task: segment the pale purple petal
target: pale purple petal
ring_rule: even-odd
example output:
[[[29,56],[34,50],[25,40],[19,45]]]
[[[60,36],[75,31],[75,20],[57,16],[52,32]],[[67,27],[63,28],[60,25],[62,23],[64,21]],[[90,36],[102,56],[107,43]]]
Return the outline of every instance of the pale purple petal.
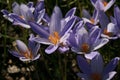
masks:
[[[104,29],[107,27],[107,26],[109,22],[109,20],[106,14],[104,13],[106,12],[100,11],[99,12],[99,18],[100,24],[103,30]]]
[[[117,72],[113,71],[109,72],[108,74],[104,75],[103,76],[103,80],[110,80],[114,77]]]
[[[103,68],[103,61],[102,57],[99,52],[95,52],[98,54],[91,60],[91,67],[92,73],[95,73],[102,74]]]
[[[35,45],[35,44],[34,40],[33,42],[34,36],[33,34],[30,34],[28,45],[29,49],[32,49],[30,50],[34,49]]]
[[[56,50],[57,50],[58,46],[59,45],[51,45],[45,49],[45,51],[47,54],[51,54],[52,53]]]
[[[13,21],[13,25],[18,25],[24,28],[30,29],[29,28],[31,27],[27,24],[26,24],[19,22]]]
[[[93,45],[94,47],[93,51],[94,50],[96,50],[100,48],[109,42],[109,40],[105,38],[104,38],[97,40],[97,42]]]
[[[116,20],[118,28],[120,29],[120,18],[119,13],[120,15],[120,10],[118,6],[115,5],[114,8],[114,16]]]
[[[44,9],[40,11],[37,18],[37,23],[41,23],[40,22],[44,16],[45,12],[45,9]]]
[[[100,28],[94,27],[92,31],[90,32],[89,36],[89,40],[91,45],[95,43],[96,43],[96,42],[100,37],[101,33],[101,29]]]
[[[28,61],[32,60],[25,57],[20,57],[19,59],[24,62]]]
[[[92,60],[98,53],[99,52],[91,52],[89,53],[85,53],[84,57],[85,55],[85,58]]]
[[[9,15],[9,12],[8,11],[3,9],[3,10],[0,11],[3,13],[3,17],[7,19],[11,22],[13,22],[13,17],[12,19]]]
[[[20,18],[20,16],[13,13],[11,13],[10,12],[9,17],[13,19],[15,23],[16,22],[17,24],[17,22],[20,23],[27,24],[27,23],[24,19]]]
[[[50,22],[50,18],[47,13],[45,13],[43,19],[45,22],[49,23]]]
[[[75,7],[71,9],[66,13],[65,18],[70,16],[70,17],[74,16],[76,9],[76,7]]]
[[[115,35],[116,31],[116,27],[115,24],[111,23],[109,23],[107,27],[107,31],[110,32],[114,33]]]
[[[90,0],[93,6],[95,6],[97,0]]]
[[[36,60],[40,58],[40,54],[36,55],[32,60],[32,61]]]
[[[16,46],[18,50],[22,53],[25,53],[23,52],[29,51],[28,48],[24,42],[20,40],[16,40]]]
[[[70,31],[74,24],[76,20],[76,18],[73,18],[69,20],[66,24],[63,29],[60,33],[60,36],[64,36],[63,35],[68,33]]]
[[[21,15],[20,10],[20,5],[16,2],[15,1],[12,5],[13,11],[12,9],[13,13],[14,13],[18,15]]]
[[[50,34],[54,34],[52,33],[55,32],[55,31],[59,33],[61,29],[61,25],[62,13],[59,7],[57,6],[55,6],[51,17],[50,24],[50,28],[49,28],[50,30]]]
[[[120,59],[119,57],[116,57],[110,61],[108,65],[107,63],[107,65],[104,69],[104,74],[107,74],[115,69]]]
[[[48,45],[50,45],[52,43],[47,39],[39,37],[35,37],[33,40],[36,42]]]
[[[34,12],[34,17],[37,18],[38,16],[38,12],[42,10],[43,8],[44,10],[44,1],[40,1],[36,4]]]
[[[91,72],[90,66],[86,59],[79,55],[77,57],[77,62],[80,69],[84,74],[90,74]]]
[[[33,2],[28,2],[27,5],[29,8],[33,7],[34,6]]]
[[[23,4],[21,4],[20,7],[21,16],[23,16],[25,20],[29,21],[33,21],[34,19],[32,11],[29,9],[27,5]]]
[[[75,37],[75,34],[71,33],[68,39],[68,42],[71,47],[79,48],[78,47]]]
[[[69,47],[67,46],[62,46],[64,47],[59,47],[58,50],[62,53],[64,53],[69,50]]]
[[[38,43],[37,42],[32,50],[33,55],[36,56],[40,48],[40,44]]]
[[[2,15],[8,16],[9,12],[7,10],[3,9],[0,11],[4,14]]]
[[[83,17],[89,19],[91,18],[91,16],[87,10],[85,9],[83,9],[82,12]]]
[[[99,20],[98,18],[99,14],[98,10],[95,9],[93,13],[93,14],[92,18],[94,19],[95,22],[93,23],[96,24],[100,21]]]
[[[36,24],[38,23],[33,22],[29,22],[29,26],[30,25],[32,30],[36,33],[43,37],[48,39],[49,35],[49,33],[43,28],[44,26]]]
[[[79,21],[79,23],[78,21],[72,30],[74,34],[82,27],[83,27],[83,21]]]
[[[114,4],[116,0],[110,0],[110,1],[105,7],[104,11],[106,11]]]
[[[12,54],[14,56],[19,58],[20,57],[24,57],[22,55],[15,51],[9,50],[10,54]]]

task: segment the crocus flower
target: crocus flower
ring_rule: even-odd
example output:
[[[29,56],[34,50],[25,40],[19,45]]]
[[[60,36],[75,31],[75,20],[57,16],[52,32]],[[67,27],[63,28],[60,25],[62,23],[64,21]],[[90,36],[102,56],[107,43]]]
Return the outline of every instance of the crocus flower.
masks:
[[[9,51],[13,56],[17,57],[22,61],[32,61],[37,60],[40,56],[40,54],[38,54],[38,51],[40,47],[40,44],[35,42],[34,40],[33,42],[32,38],[35,36],[32,34],[31,34],[29,39],[28,48],[25,43],[20,40],[16,40],[14,44],[16,51],[12,50],[9,50]]]
[[[44,5],[44,1],[42,1],[38,2],[38,3],[34,8],[33,3],[34,2],[30,2],[26,5],[24,4],[20,4],[20,5],[16,2],[15,2],[12,4],[13,10],[12,9],[13,13],[9,13],[8,11],[4,9],[2,10],[3,16],[13,23],[15,25],[19,25],[25,28],[30,28],[29,24],[28,26],[28,21],[34,21],[38,23],[40,23],[40,22],[43,17],[45,13]]]
[[[103,11],[99,11],[99,21],[101,26],[102,32],[101,36],[104,37],[108,38],[109,39],[116,39],[118,38],[117,34],[118,36],[118,29],[114,21],[115,20],[111,20],[111,23],[107,16]],[[111,19],[112,19],[112,18],[111,17]]]
[[[82,72],[83,73],[79,72],[76,74],[83,80],[111,80],[117,72],[113,70],[116,68],[116,67],[120,59],[119,57],[116,57],[111,60],[106,66],[105,68],[104,65],[102,57],[99,53],[100,52],[95,52],[98,54],[89,62],[84,58],[79,55],[77,57],[77,62],[79,67]]]
[[[65,51],[63,50],[68,49],[67,45],[66,44],[66,39],[68,38],[69,34],[68,34],[71,29],[72,28],[74,24],[76,19],[73,16],[75,12],[76,8],[73,8],[69,11],[68,12],[65,17],[66,18],[62,18],[62,13],[59,7],[57,6],[55,6],[55,7],[52,14],[49,25],[47,27],[49,28],[48,31],[42,28],[44,25],[40,25],[34,22],[30,22],[30,27],[31,25],[32,30],[38,34],[39,34],[40,37],[37,37],[34,39],[36,42],[50,45],[46,50],[45,48],[45,52],[49,54],[53,53],[59,46],[61,46],[61,50]]]
[[[85,9],[82,10],[83,18],[82,18],[86,24],[86,22],[88,22],[93,24],[97,24],[99,22],[98,17],[98,11],[95,9],[92,16],[91,16],[87,10]]]
[[[101,29],[96,26],[97,27],[92,28],[89,32],[84,28],[86,27],[82,27],[75,33],[71,32],[71,33],[68,39],[68,42],[71,47],[71,50],[76,53],[79,54],[84,54],[85,57],[89,59],[92,59],[96,54],[92,51],[94,51],[100,48],[106,44],[109,40],[105,38],[101,38],[100,35],[101,37]]]
[[[90,0],[92,4],[96,9],[97,10],[103,10],[105,12],[114,4],[116,0],[111,0],[108,2],[105,0]]]

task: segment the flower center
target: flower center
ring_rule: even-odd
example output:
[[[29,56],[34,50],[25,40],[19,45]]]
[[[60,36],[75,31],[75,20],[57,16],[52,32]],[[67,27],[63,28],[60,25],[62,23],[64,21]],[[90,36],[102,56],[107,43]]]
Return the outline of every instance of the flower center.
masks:
[[[91,75],[91,79],[94,80],[102,80],[101,75],[96,73],[94,73]]]
[[[105,1],[103,1],[103,5],[106,6],[107,6],[108,3]]]
[[[28,51],[21,53],[22,55],[28,59],[32,59],[33,57],[32,52],[31,54],[31,50],[30,52]]]
[[[86,53],[89,51],[89,45],[87,43],[83,43],[81,47],[83,52],[87,52]]]
[[[22,16],[18,16],[22,19],[24,19],[24,16],[20,15]]]
[[[108,32],[107,29],[104,29],[103,34],[110,36],[108,37],[112,36],[112,32]]]
[[[92,17],[90,20],[93,25],[95,22],[95,21]]]
[[[16,42],[13,42],[13,45],[15,49],[18,53],[19,54],[23,56],[27,59],[32,59],[33,57],[32,53],[30,49],[28,49],[24,51],[21,50],[17,48],[17,46]]]
[[[56,45],[60,40],[60,36],[59,36],[58,32],[54,32],[52,36],[51,34],[49,37],[49,40],[54,44]]]

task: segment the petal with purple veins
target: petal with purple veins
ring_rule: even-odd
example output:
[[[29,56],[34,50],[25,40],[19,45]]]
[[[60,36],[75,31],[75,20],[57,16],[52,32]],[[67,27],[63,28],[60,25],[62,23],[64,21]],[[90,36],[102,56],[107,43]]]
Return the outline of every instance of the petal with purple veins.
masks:
[[[71,9],[66,13],[65,18],[69,17],[70,15],[70,17],[74,16],[76,9],[76,7],[75,7]]]
[[[87,63],[86,59],[79,55],[77,57],[77,62],[80,69],[84,74],[90,74],[91,72],[90,66],[88,62]]]
[[[32,30],[36,33],[43,37],[48,39],[49,35],[49,34],[46,30],[45,31],[43,27],[45,26],[39,25],[37,23],[33,22],[29,22],[29,26],[30,25]]]
[[[66,24],[63,29],[60,33],[60,36],[64,36],[63,35],[68,33],[70,31],[74,24],[76,20],[76,18],[73,18],[69,20]]]
[[[50,26],[49,31],[50,29],[50,34],[53,34],[53,32],[57,32],[60,33],[61,27],[61,25],[62,13],[59,7],[57,6],[55,6],[52,14],[50,22]]]
[[[104,69],[104,74],[107,74],[115,69],[120,59],[119,57],[116,57],[110,61]]]
[[[52,53],[56,50],[57,50],[58,46],[59,45],[51,45],[45,49],[45,51],[47,54],[51,54]]]
[[[93,45],[94,49],[92,50],[96,50],[100,48],[109,42],[109,40],[105,38],[104,38],[97,40],[97,42]]]
[[[102,74],[103,70],[103,60],[101,55],[99,54],[101,53],[96,52],[97,54],[91,61],[91,67],[92,73],[95,73]]]

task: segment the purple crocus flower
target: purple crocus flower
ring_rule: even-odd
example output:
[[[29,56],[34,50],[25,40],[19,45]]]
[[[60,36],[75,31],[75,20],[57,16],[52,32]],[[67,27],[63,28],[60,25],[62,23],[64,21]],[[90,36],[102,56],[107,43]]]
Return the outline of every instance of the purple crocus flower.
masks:
[[[86,58],[91,59],[96,55],[93,51],[94,51],[100,48],[106,44],[107,44],[107,43],[109,40],[105,38],[101,38],[100,35],[101,37],[101,29],[96,26],[90,30],[89,29],[89,33],[85,28],[86,27],[82,27],[75,33],[71,32],[71,33],[68,39],[68,42],[71,47],[71,50],[76,53],[79,54],[84,54]]]
[[[40,54],[37,54],[40,47],[40,44],[35,42],[36,41],[34,41],[31,39],[35,37],[33,36],[35,35],[31,34],[29,39],[28,48],[25,43],[20,40],[16,40],[14,44],[16,51],[12,50],[9,50],[9,51],[13,56],[17,57],[22,61],[33,61],[39,58],[40,56]]]
[[[120,59],[119,57],[116,57],[109,62],[106,66],[105,68],[104,65],[102,57],[99,53],[100,52],[96,52],[97,55],[89,62],[85,59],[79,55],[77,57],[77,62],[79,67],[82,72],[83,73],[79,72],[76,74],[83,80],[111,80],[117,72],[115,71],[113,71],[116,67]]]
[[[105,0],[90,0],[92,4],[95,8],[97,10],[103,10],[105,12],[114,4],[116,0],[111,0],[108,2]]]
[[[105,37],[109,39],[117,39],[118,37],[117,38],[118,33],[118,29],[114,21],[114,19],[113,21],[111,17],[111,23],[107,16],[103,11],[99,11],[99,21],[101,26],[102,32],[102,37]]]
[[[19,25],[25,28],[30,28],[29,24],[28,26],[28,21],[34,21],[38,23],[40,23],[40,22],[43,17],[45,13],[44,5],[44,1],[42,1],[38,2],[38,3],[34,8],[33,3],[34,2],[30,2],[26,5],[24,4],[20,4],[20,5],[16,2],[15,2],[12,4],[13,10],[12,9],[13,13],[9,13],[8,11],[3,9],[2,12],[4,17],[8,19],[10,21],[15,25]]]
[[[65,18],[62,18],[62,13],[59,7],[57,6],[55,6],[51,17],[49,25],[47,27],[50,29],[46,30],[42,28],[44,26],[45,27],[44,25],[40,25],[34,22],[30,22],[30,27],[31,25],[32,30],[38,34],[39,34],[40,37],[36,37],[34,40],[39,43],[51,45],[46,49],[45,48],[45,52],[49,54],[53,53],[59,46],[60,48],[58,49],[62,50],[63,53],[64,51],[68,50],[68,48],[66,44],[66,39],[68,38],[69,34],[68,34],[71,29],[73,26],[75,22],[76,18],[75,19],[74,15],[76,8],[73,8],[69,11],[68,12],[65,16]]]
[[[88,22],[92,24],[97,24],[99,22],[98,17],[98,11],[95,9],[92,16],[91,16],[87,10],[85,9],[82,10],[83,18],[82,18],[86,24],[86,22]]]

